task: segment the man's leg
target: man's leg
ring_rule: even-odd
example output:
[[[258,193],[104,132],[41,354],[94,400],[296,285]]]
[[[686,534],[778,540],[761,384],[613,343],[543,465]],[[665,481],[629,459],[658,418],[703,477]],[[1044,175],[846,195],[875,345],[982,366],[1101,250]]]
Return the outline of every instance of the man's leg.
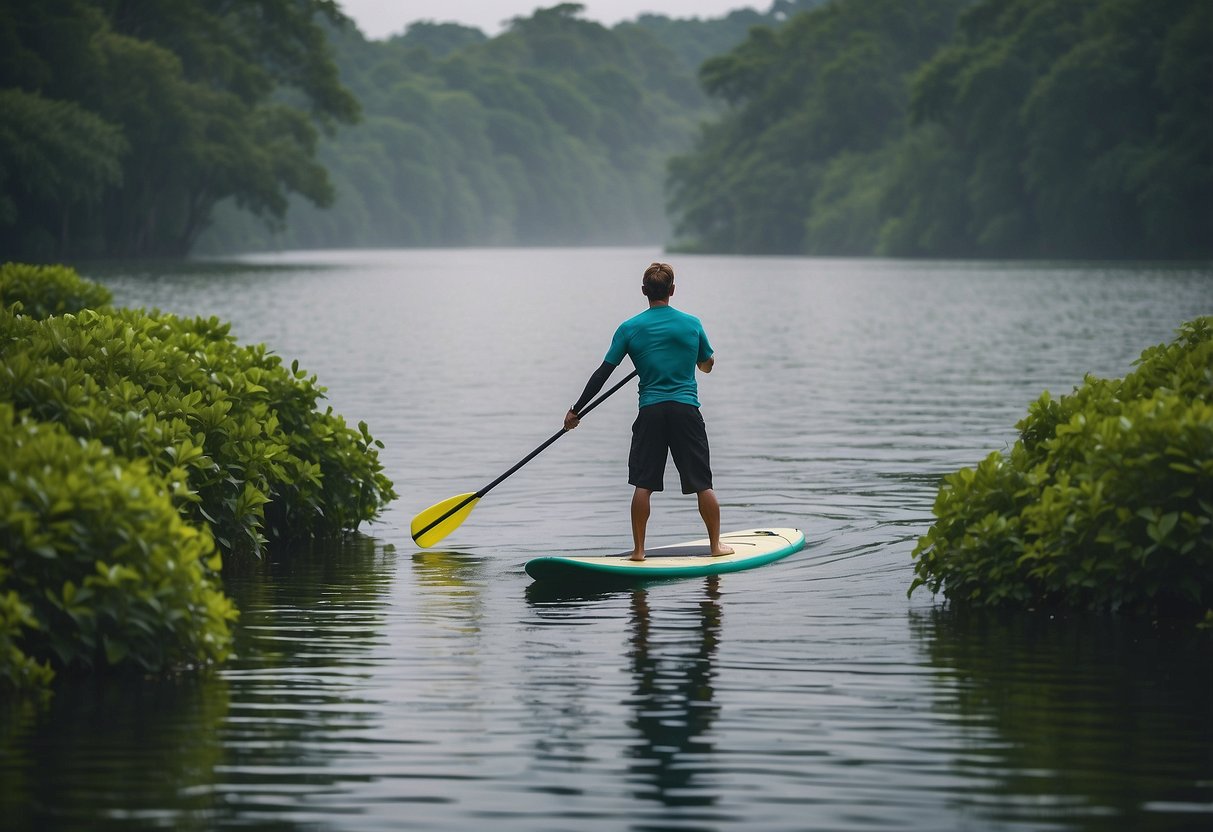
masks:
[[[715,556],[731,554],[735,551],[730,547],[720,543],[720,507],[713,488],[697,492],[698,508],[707,530],[711,547],[711,554]]]
[[[679,472],[683,494],[696,493],[698,508],[708,533],[712,556],[733,554],[733,549],[720,543],[720,507],[712,486],[712,474],[710,462],[710,450],[705,425],[698,408],[690,405],[679,405],[677,413],[678,430],[671,432],[670,450]]]
[[[631,520],[634,542],[634,549],[631,556],[631,560],[643,560],[645,555],[644,547],[647,524],[650,514],[650,498],[653,490],[636,487],[633,496],[631,506]]]

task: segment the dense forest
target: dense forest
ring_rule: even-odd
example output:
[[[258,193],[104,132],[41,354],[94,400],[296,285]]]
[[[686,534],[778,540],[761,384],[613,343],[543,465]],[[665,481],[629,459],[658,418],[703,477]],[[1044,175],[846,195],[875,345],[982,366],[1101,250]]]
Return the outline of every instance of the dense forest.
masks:
[[[296,192],[320,204],[332,203],[334,190],[314,151],[320,131],[356,121],[360,109],[354,96],[339,81],[325,29],[343,19],[333,0],[247,0],[238,4],[211,0],[0,0],[0,253],[38,259],[89,256],[180,256],[189,252],[218,202],[227,199],[264,216],[283,216],[287,195]]]
[[[1213,4],[1201,0],[845,0],[797,17],[780,28],[756,28],[739,48],[705,63],[700,74],[706,89],[729,109],[703,132],[693,151],[671,162],[671,211],[684,246],[704,251],[1007,257],[1209,257],[1213,250]]]
[[[964,0],[851,0],[798,16],[780,28],[756,28],[738,48],[703,64],[701,76],[705,90],[728,105],[728,112],[705,128],[693,152],[671,162],[671,210],[690,246],[707,251],[865,254],[873,250],[876,210],[887,175],[880,167],[881,152],[904,131],[908,76],[949,41]]]
[[[584,19],[577,3],[554,6],[514,20],[498,37],[456,24],[419,23],[387,41],[368,41],[329,0],[0,0],[0,255],[33,259],[158,256],[294,247],[666,243],[684,251],[967,257],[1213,257],[1213,5],[1199,0],[778,0],[766,11],[740,10],[718,19],[675,19],[650,14],[609,28]]]
[[[351,27],[334,33],[333,42],[341,76],[363,105],[364,122],[321,143],[320,158],[334,181],[339,198],[331,210],[294,199],[287,225],[271,229],[251,222],[229,202],[202,243],[205,251],[276,247],[298,247],[522,244],[661,243],[669,237],[664,190],[668,158],[691,147],[701,122],[717,110],[698,85],[695,72],[705,58],[736,46],[754,25],[775,25],[823,0],[780,0],[764,13],[742,9],[722,18],[677,20],[651,14],[610,29],[582,18],[582,5],[562,4],[514,19],[502,34],[489,40],[480,30],[454,24],[416,23],[398,37],[370,42]]]
[[[554,7],[514,21],[502,35],[488,40],[480,31],[452,24],[416,24],[401,37],[371,42],[350,29],[333,38],[343,78],[365,108],[362,123],[322,144],[319,157],[331,175],[340,198],[333,211],[293,204],[288,225],[275,235],[230,213],[221,214],[207,248],[453,245],[633,241],[660,242],[666,234],[663,186],[666,159],[690,142],[709,105],[690,71],[643,31],[629,37],[578,17],[576,5]]]

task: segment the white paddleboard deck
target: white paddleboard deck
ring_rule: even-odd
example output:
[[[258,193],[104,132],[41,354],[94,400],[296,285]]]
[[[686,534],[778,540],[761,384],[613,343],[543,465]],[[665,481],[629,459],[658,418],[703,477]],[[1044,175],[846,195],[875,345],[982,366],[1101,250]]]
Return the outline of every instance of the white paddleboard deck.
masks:
[[[525,571],[535,580],[548,582],[565,581],[593,582],[597,580],[647,580],[714,575],[754,568],[793,554],[804,547],[805,539],[801,530],[785,528],[766,528],[729,532],[721,535],[721,542],[735,550],[731,555],[711,556],[708,538],[649,549],[643,561],[631,561],[630,551],[606,556],[554,556],[535,558],[525,563]]]

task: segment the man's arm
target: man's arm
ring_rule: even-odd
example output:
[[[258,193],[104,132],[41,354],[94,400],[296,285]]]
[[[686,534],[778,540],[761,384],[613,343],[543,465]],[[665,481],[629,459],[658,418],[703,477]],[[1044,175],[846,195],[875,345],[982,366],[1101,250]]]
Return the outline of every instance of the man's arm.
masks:
[[[699,370],[705,373],[710,373],[714,366],[715,360],[714,355],[708,358],[704,361],[698,363],[697,366]]]
[[[579,425],[579,418],[578,414],[582,409],[603,387],[617,365],[604,361],[596,371],[590,377],[580,398],[567,412],[564,419],[565,430],[571,430]]]

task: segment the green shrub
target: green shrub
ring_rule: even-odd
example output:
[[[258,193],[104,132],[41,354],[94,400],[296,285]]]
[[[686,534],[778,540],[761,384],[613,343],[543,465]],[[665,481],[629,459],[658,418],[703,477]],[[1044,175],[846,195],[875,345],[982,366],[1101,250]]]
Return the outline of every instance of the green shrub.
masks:
[[[294,363],[288,368],[262,345],[240,346],[217,318],[183,319],[155,312],[88,308],[109,303],[109,293],[64,268],[9,265],[0,268],[0,687],[35,688],[48,682],[54,668],[135,667],[150,671],[221,660],[228,652],[233,607],[218,588],[219,546],[226,551],[259,553],[267,538],[309,538],[355,529],[395,496],[365,423],[351,429],[331,408],[318,409],[325,389]]]
[[[47,682],[50,666],[72,670],[124,666],[152,672],[224,659],[230,646],[229,622],[236,616],[231,603],[218,588],[219,558],[209,531],[186,524],[170,500],[166,484],[142,460],[124,461],[98,441],[73,438],[63,428],[17,417],[12,407],[0,402],[0,683],[23,688]]]
[[[82,278],[71,268],[55,265],[42,266],[8,262],[0,266],[0,310],[20,302],[20,313],[36,319],[107,306],[113,297],[105,287]]]
[[[172,494],[188,517],[210,525],[219,544],[227,551],[259,553],[267,538],[294,539],[336,533],[373,518],[395,494],[378,461],[376,446],[363,423],[355,431],[330,409],[317,409],[325,390],[295,364],[288,368],[262,345],[240,347],[218,319],[186,319],[138,310],[85,311],[39,320],[0,313],[0,399],[39,420],[60,424],[75,436],[99,440],[127,459],[143,458],[171,484]]]
[[[53,672],[48,663],[39,661],[25,653],[21,646],[22,634],[39,626],[28,605],[24,603],[16,592],[8,590],[0,593],[0,693],[11,690],[32,690],[48,685],[53,678]],[[4,586],[7,570],[0,567],[0,586]]]
[[[1020,437],[1007,456],[995,452],[977,465],[946,476],[934,503],[935,523],[914,549],[916,577],[909,592],[922,585],[963,606],[1042,606],[1168,615],[1202,615],[1213,606],[1213,316],[1183,324],[1174,342],[1147,349],[1124,380],[1087,379],[1073,394],[1054,401],[1046,391],[1018,425]]]

